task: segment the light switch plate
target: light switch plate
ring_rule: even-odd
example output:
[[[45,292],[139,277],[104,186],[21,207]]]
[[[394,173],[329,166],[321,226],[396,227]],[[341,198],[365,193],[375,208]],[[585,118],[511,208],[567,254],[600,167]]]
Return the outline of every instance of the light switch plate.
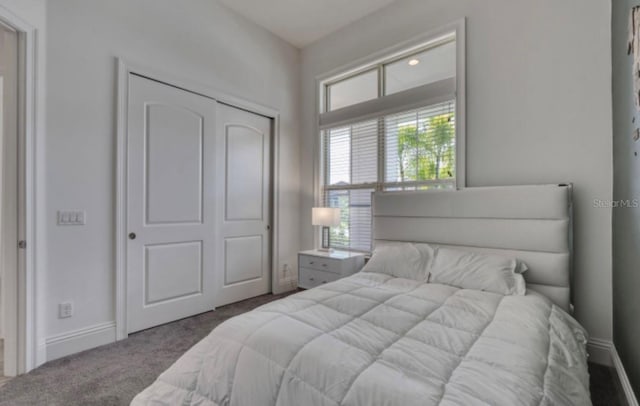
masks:
[[[57,225],[86,225],[86,212],[81,210],[65,210],[63,211],[57,211]]]

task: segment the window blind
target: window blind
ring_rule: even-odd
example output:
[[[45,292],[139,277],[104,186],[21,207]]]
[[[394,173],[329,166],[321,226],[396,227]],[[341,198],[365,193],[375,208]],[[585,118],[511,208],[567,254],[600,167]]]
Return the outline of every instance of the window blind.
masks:
[[[398,186],[401,190],[414,189],[421,183],[425,183],[421,187],[438,185],[449,187],[455,182],[455,101],[448,102],[416,110],[385,117],[385,174],[384,185],[386,190]]]
[[[433,105],[369,119],[351,124],[328,128],[322,131],[324,180],[322,194],[323,203],[329,207],[339,207],[341,211],[341,225],[330,229],[329,245],[334,248],[367,251],[371,250],[371,193],[377,190],[414,190],[432,188],[449,188],[455,186],[455,99]]]

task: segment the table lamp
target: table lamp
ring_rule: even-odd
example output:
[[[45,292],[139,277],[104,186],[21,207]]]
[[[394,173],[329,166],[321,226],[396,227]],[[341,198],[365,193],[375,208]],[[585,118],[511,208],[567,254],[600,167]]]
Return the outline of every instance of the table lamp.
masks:
[[[322,226],[322,248],[318,250],[331,252],[334,250],[329,247],[329,227],[337,227],[340,223],[340,208],[320,207],[314,207],[312,210],[312,225],[317,226]]]

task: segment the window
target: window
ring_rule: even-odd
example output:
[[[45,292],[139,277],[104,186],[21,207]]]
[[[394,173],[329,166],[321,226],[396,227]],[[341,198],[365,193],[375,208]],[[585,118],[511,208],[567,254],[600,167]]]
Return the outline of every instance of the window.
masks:
[[[449,34],[441,36],[412,49],[341,75],[330,78],[321,83],[322,107],[319,116],[322,173],[320,196],[320,203],[325,206],[341,208],[341,225],[330,228],[329,245],[334,248],[364,251],[371,250],[371,193],[379,190],[402,191],[454,188],[461,183],[462,163],[458,161],[463,154],[461,143],[461,130],[455,124],[462,118],[456,108],[463,102],[456,95],[456,86],[461,82],[457,76],[463,71],[456,60],[460,45],[455,39],[461,30],[457,29]]]
[[[327,102],[327,111],[330,111],[345,107],[369,100],[374,99],[378,97],[378,71],[374,70],[352,77],[351,77],[327,86],[326,92]]]
[[[429,48],[422,52],[417,53],[384,65],[385,79],[385,95],[388,95],[430,83],[436,82],[443,79],[452,78],[456,77],[456,45],[455,41],[450,41],[438,46]]]

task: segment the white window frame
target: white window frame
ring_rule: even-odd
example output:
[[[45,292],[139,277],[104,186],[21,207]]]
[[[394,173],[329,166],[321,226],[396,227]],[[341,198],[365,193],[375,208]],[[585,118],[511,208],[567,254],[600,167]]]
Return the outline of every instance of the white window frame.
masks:
[[[322,198],[324,183],[324,151],[321,134],[320,118],[330,116],[334,124],[340,124],[340,114],[344,114],[351,107],[336,110],[336,114],[327,114],[326,86],[375,69],[379,69],[379,98],[354,105],[348,113],[349,118],[358,114],[363,119],[367,119],[367,106],[377,110],[378,117],[382,109],[387,115],[400,111],[393,107],[402,104],[405,111],[412,102],[416,108],[438,103],[445,100],[432,99],[428,96],[421,98],[406,92],[398,104],[382,105],[381,94],[384,90],[384,74],[383,70],[385,65],[446,41],[446,37],[455,34],[456,48],[456,75],[453,93],[455,100],[456,122],[455,130],[456,150],[456,170],[455,187],[460,190],[466,186],[466,20],[463,18],[404,42],[383,50],[316,77],[316,118],[314,122],[314,206],[323,205]],[[378,154],[378,171],[384,171],[384,155]],[[321,231],[314,233],[314,247],[321,243]],[[410,186],[412,182],[404,182],[403,185]],[[355,189],[359,186],[351,186],[347,189]]]

